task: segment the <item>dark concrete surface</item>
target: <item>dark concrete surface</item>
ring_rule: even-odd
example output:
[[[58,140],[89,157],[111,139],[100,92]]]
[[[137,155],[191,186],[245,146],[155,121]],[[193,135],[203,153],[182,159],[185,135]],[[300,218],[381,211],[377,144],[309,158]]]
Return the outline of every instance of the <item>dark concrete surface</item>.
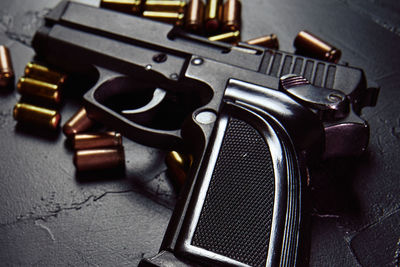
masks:
[[[165,172],[163,152],[145,147],[128,140],[124,140],[126,156],[126,174],[107,173],[78,176],[72,163],[72,151],[68,146],[62,133],[49,134],[42,131],[17,125],[12,116],[13,107],[20,97],[14,89],[10,92],[0,92],[0,263],[5,266],[113,266],[136,265],[142,257],[154,255],[159,247],[176,199],[176,193]],[[313,181],[311,190],[313,205],[310,258],[310,266],[400,266],[400,107],[400,5],[398,1],[325,0],[290,1],[286,0],[243,0],[243,40],[270,33],[278,34],[282,50],[293,52],[292,41],[299,30],[306,29],[339,47],[343,51],[342,61],[364,69],[368,78],[382,86],[377,107],[364,109],[364,118],[371,124],[370,147],[360,159],[342,160],[321,164],[316,176],[326,178]],[[25,64],[32,59],[34,53],[29,44],[31,38],[41,22],[41,17],[59,1],[48,0],[1,0],[0,5],[0,43],[10,48],[17,78],[22,75]],[[81,106],[78,93],[67,92],[64,103],[60,108],[64,122]]]

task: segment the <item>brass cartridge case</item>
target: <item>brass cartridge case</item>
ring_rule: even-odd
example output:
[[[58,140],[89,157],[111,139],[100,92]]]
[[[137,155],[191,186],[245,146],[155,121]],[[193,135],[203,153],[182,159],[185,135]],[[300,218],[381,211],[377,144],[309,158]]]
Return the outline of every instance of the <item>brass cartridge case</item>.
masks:
[[[147,11],[143,11],[143,12],[142,16],[146,18],[171,24],[173,24],[177,26],[182,26],[184,22],[184,15],[183,13],[175,12],[167,12]]]
[[[195,31],[193,32],[200,31],[203,27],[204,8],[204,4],[202,0],[190,0],[188,4],[186,9],[185,20],[185,26],[186,30],[191,31]]]
[[[14,79],[14,71],[10,54],[9,50],[6,46],[2,45],[0,45],[0,87],[8,87],[13,83]]]
[[[272,34],[259,37],[258,37],[244,42],[251,45],[255,45],[262,46],[268,48],[275,49],[279,49],[279,42],[277,37],[275,34]]]
[[[37,126],[42,126],[48,129],[54,130],[57,129],[61,119],[61,115],[57,111],[36,106],[28,104],[22,103],[17,103],[14,108],[13,113],[14,119],[21,123],[25,123]]]
[[[137,14],[141,12],[142,1],[140,0],[101,0],[100,7],[104,8],[118,11],[126,13]]]
[[[74,155],[73,162],[77,170],[80,171],[101,170],[103,169],[118,168],[124,166],[125,160],[124,150],[121,146],[117,148],[90,149],[76,151]]]
[[[241,4],[239,0],[228,0],[224,3],[223,7],[222,26],[222,30],[225,31],[235,31],[240,30],[241,20]]]
[[[105,132],[103,133],[92,133],[78,134],[74,135],[72,143],[73,143],[73,148],[76,150],[80,150],[96,148],[113,147],[121,146],[122,144],[122,135],[116,132]]]
[[[174,12],[183,13],[185,10],[186,2],[181,0],[146,0],[144,4],[144,11],[168,12]]]
[[[75,134],[83,132],[89,129],[94,125],[94,121],[90,119],[87,115],[86,108],[82,107],[64,124],[63,129],[64,134],[68,137],[72,137]]]
[[[190,155],[188,155],[174,151],[170,151],[166,156],[166,157],[165,161],[169,172],[179,185],[183,185],[186,180],[187,175],[191,166],[193,162],[193,157]]]
[[[67,77],[66,74],[52,70],[45,66],[36,63],[30,62],[26,65],[24,73],[26,77],[32,78],[38,80],[54,84],[61,85],[65,83]]]
[[[240,39],[240,31],[235,31],[233,32],[229,32],[213,36],[209,37],[208,39],[211,41],[218,41],[225,42],[233,44],[237,43]]]
[[[61,97],[59,87],[58,85],[25,77],[19,79],[17,86],[18,92],[22,95],[29,96],[41,99],[48,101],[52,103],[61,103]]]
[[[324,41],[317,37],[306,31],[300,31],[296,37],[294,41],[294,45],[297,50],[295,51],[306,56],[314,57],[314,58],[331,62],[336,63],[338,62],[341,56],[341,51],[333,46]]]
[[[207,0],[205,11],[204,19],[205,21],[205,27],[206,31],[212,33],[212,32],[216,32],[220,27],[221,15],[221,9],[222,11],[221,4],[221,0]]]

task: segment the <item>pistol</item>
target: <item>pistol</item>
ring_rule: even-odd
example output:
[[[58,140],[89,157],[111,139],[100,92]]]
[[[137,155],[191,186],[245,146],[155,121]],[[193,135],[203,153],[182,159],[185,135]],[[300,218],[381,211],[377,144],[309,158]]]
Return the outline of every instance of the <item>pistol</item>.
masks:
[[[71,73],[90,73],[96,82],[83,96],[89,117],[119,131],[125,136],[144,145],[193,154],[194,161],[179,197],[158,254],[153,257],[141,259],[140,266],[290,266],[307,264],[307,184],[309,169],[316,163],[327,158],[359,155],[366,150],[369,138],[369,126],[360,116],[363,107],[376,105],[378,87],[368,87],[364,73],[361,69],[317,60],[285,52],[239,43],[235,46],[219,42],[212,42],[205,38],[185,32],[178,27],[105,9],[64,1],[57,5],[45,18],[45,24],[35,34],[32,45],[38,56],[47,62]]]

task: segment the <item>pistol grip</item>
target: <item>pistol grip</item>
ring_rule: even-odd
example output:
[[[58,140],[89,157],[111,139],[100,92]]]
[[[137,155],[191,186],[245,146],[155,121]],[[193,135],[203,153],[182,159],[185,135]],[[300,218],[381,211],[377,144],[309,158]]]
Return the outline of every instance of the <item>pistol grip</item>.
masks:
[[[248,124],[238,119],[232,117],[227,120],[227,127],[214,168],[197,224],[190,245],[228,258],[233,260],[255,266],[263,265],[267,257],[268,246],[272,225],[272,219],[274,200],[274,174],[273,165],[269,149],[257,131]]]
[[[205,153],[206,157],[200,166],[185,214],[180,214],[184,219],[181,227],[174,228],[179,232],[175,245],[169,247],[178,259],[194,261],[201,265],[214,266],[219,265],[242,266],[293,266],[297,264],[299,245],[301,217],[301,167],[290,139],[283,129],[271,119],[234,104],[227,104],[217,121],[213,136]]]

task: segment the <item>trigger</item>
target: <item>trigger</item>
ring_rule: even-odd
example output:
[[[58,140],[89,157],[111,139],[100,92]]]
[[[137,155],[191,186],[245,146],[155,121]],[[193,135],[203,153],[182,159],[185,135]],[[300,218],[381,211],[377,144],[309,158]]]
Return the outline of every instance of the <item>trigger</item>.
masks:
[[[136,109],[126,110],[122,110],[121,112],[124,116],[132,121],[140,123],[147,122],[151,121],[155,115],[159,107],[161,102],[165,99],[166,95],[166,91],[162,89],[158,88],[156,88],[153,94],[153,96],[149,103],[148,103],[144,106]]]

